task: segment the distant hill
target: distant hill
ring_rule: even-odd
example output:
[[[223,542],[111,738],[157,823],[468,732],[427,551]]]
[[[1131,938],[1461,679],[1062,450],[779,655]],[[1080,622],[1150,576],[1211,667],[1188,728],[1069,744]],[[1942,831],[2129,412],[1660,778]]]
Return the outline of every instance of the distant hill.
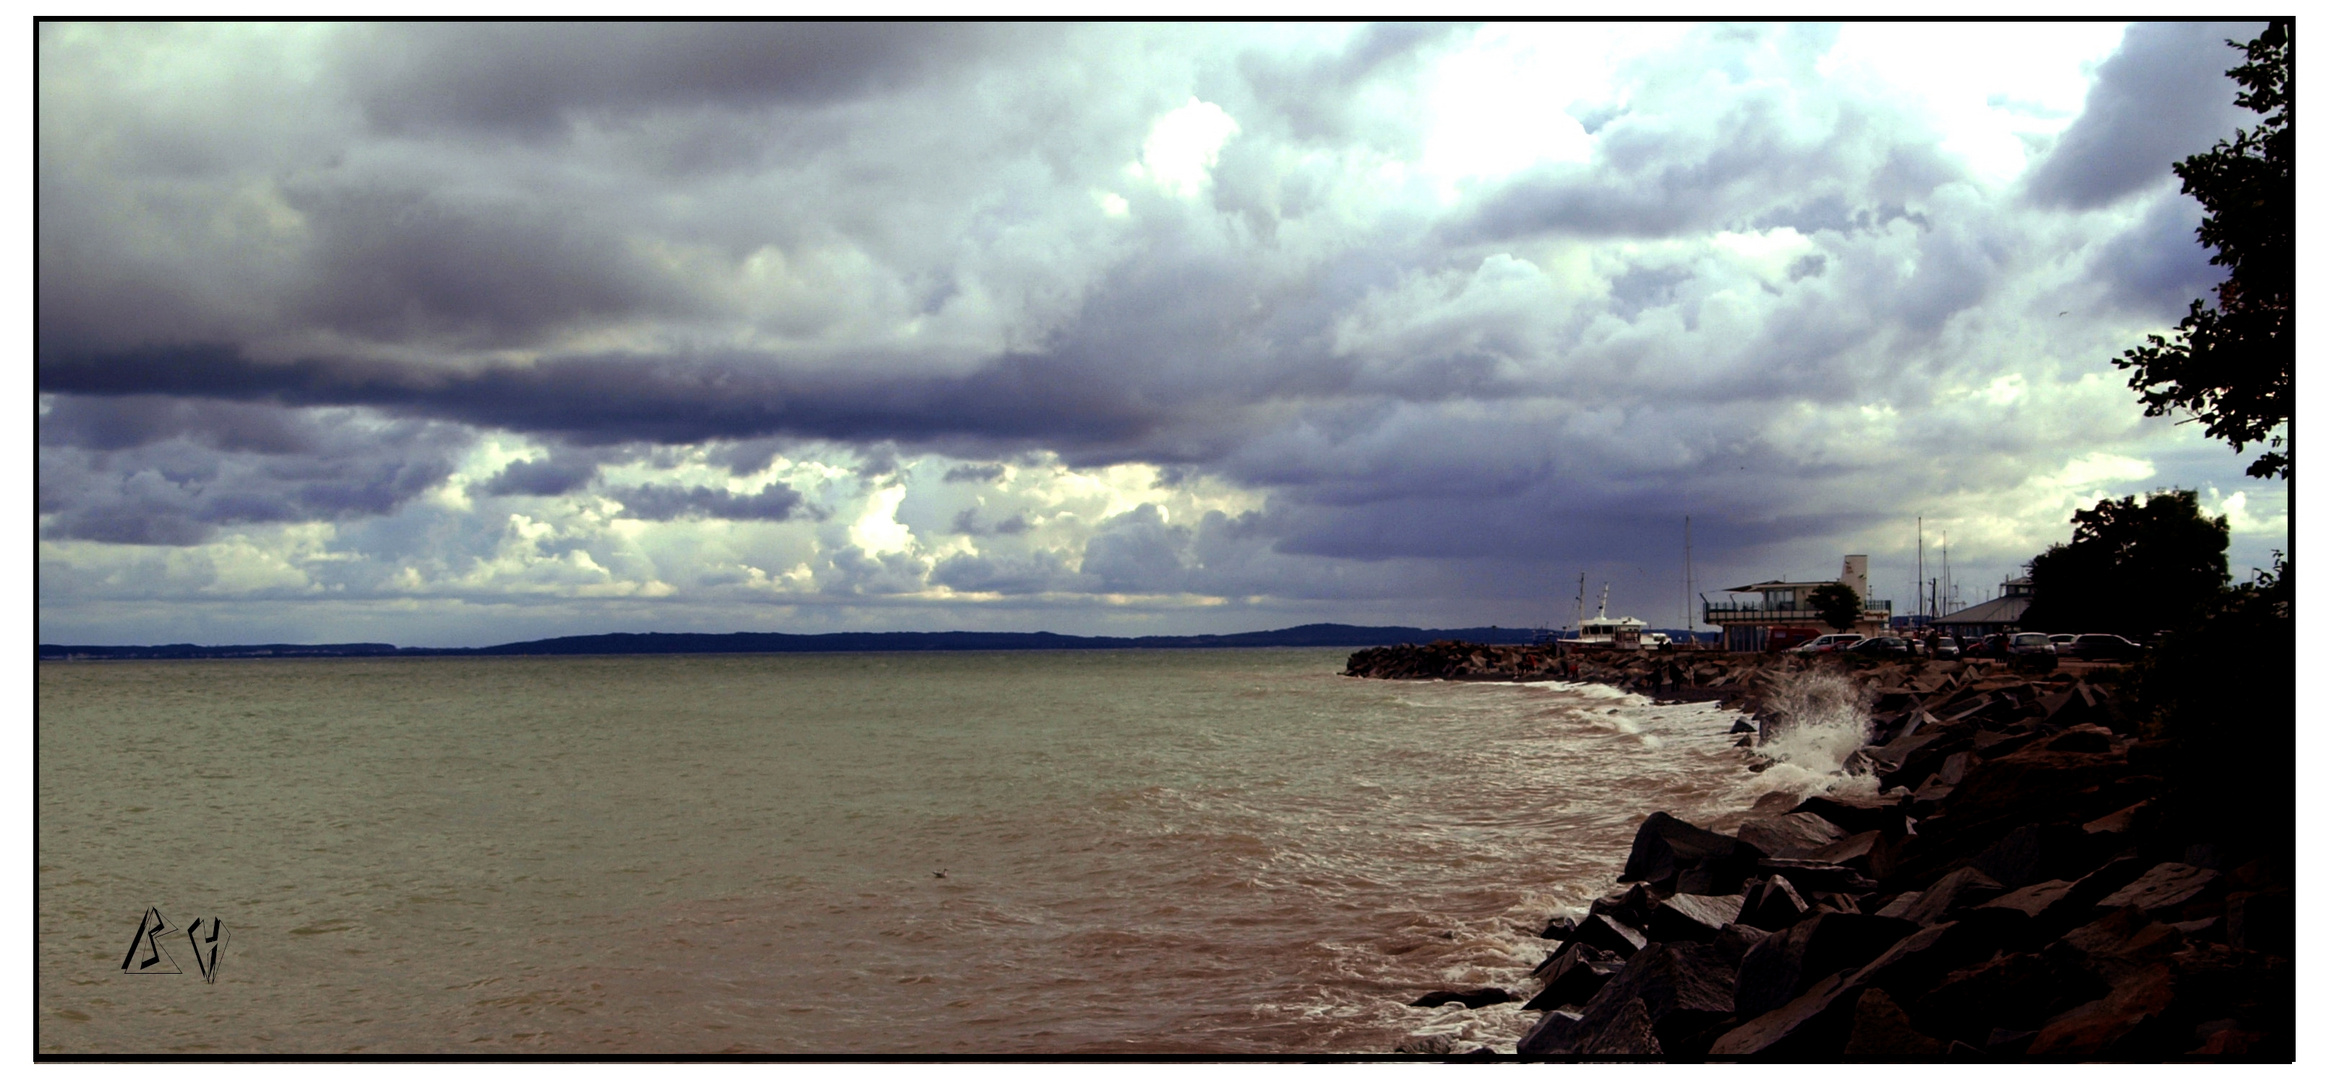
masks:
[[[1182,649],[1278,647],[1363,647],[1454,639],[1486,644],[1525,644],[1536,640],[1537,631],[1520,628],[1480,627],[1449,629],[1356,626],[1324,623],[1267,631],[1222,635],[1118,637],[1060,635],[1055,633],[947,632],[838,633],[803,635],[776,633],[624,633],[563,637],[474,648],[401,648],[387,644],[94,646],[38,645],[37,657],[46,660],[125,659],[224,659],[285,657],[583,655],[1106,649]]]

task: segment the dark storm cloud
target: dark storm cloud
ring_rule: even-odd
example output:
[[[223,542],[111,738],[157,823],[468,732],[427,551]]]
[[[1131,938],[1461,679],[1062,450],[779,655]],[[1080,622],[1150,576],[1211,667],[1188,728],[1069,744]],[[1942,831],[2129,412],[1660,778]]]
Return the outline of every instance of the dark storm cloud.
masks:
[[[754,494],[741,494],[702,486],[650,485],[609,489],[608,494],[623,504],[625,516],[652,521],[666,521],[694,518],[766,521],[783,521],[798,516],[822,516],[804,504],[802,495],[787,485],[770,483]]]
[[[38,498],[44,536],[140,544],[184,545],[202,542],[223,525],[346,520],[391,513],[449,477],[474,434],[454,425],[417,421],[376,423],[343,413],[283,412],[261,421],[244,407],[202,402],[93,401],[62,396],[41,421]]]
[[[2237,86],[2223,74],[2244,59],[2224,41],[2248,41],[2265,27],[2259,23],[2137,23],[2128,27],[2119,50],[2100,66],[2083,112],[2027,177],[2027,192],[2037,204],[2082,209],[2100,207],[2165,178],[2174,162],[2207,148],[2253,114],[2233,105]]]
[[[1027,31],[1019,27],[991,24],[790,22],[662,24],[493,23],[377,26],[349,45],[346,57],[358,102],[374,126],[395,133],[442,126],[467,127],[520,136],[558,133],[576,115],[601,112],[623,115],[650,108],[710,103],[734,109],[767,104],[818,105],[907,84]]]
[[[1125,398],[1074,357],[1012,354],[964,375],[796,371],[774,358],[670,359],[627,356],[585,356],[467,370],[367,359],[308,359],[279,364],[252,360],[230,345],[200,345],[43,359],[38,378],[42,392],[100,395],[158,393],[303,406],[361,406],[454,419],[468,424],[558,436],[581,446],[641,439],[671,444],[783,434],[867,441],[962,436],[1000,440],[1051,439],[1071,445],[1128,441],[1158,425],[1161,408]]]
[[[568,451],[540,459],[511,462],[483,486],[482,493],[493,496],[519,495],[540,496],[557,496],[584,488],[595,478],[602,463],[593,456]]]
[[[2175,322],[2184,314],[2191,300],[2208,296],[2225,275],[2223,268],[2209,264],[2211,252],[2193,240],[2204,211],[2192,198],[2170,197],[2155,200],[2137,225],[2113,238],[2095,255],[2094,268],[2098,277],[2107,284],[2109,300],[2123,308],[2162,322]]]
[[[950,468],[943,475],[942,480],[946,483],[969,482],[982,482],[989,483],[1004,477],[1007,467],[997,463],[985,464],[965,464]]]
[[[309,222],[308,283],[288,300],[293,314],[310,325],[358,339],[413,342],[446,339],[487,347],[525,343],[548,329],[622,316],[691,314],[697,308],[679,282],[652,266],[620,238],[608,221],[580,218],[548,202],[511,195],[467,198],[412,189],[321,187],[290,187],[285,200]]]

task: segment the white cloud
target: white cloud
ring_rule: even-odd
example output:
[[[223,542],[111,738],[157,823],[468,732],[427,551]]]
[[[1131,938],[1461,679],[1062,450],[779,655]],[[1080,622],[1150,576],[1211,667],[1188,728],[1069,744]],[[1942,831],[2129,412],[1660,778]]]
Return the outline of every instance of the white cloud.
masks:
[[[1216,104],[1190,97],[1188,103],[1158,118],[1142,145],[1139,160],[1125,170],[1131,177],[1148,179],[1170,194],[1183,199],[1195,199],[1210,185],[1212,170],[1218,163],[1223,145],[1242,130],[1239,124]]]

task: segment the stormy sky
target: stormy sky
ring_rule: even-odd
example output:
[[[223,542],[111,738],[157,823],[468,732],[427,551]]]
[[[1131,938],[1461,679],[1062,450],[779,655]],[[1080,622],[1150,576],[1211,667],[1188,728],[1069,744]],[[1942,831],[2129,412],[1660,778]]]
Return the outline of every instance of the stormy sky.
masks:
[[[1441,25],[1437,24],[49,25],[37,31],[37,534],[40,640],[79,644],[366,640],[449,646],[618,630],[988,629],[1122,634],[1228,632],[1315,622],[1531,626],[1569,622],[1578,573],[1620,613],[1683,625],[1683,518],[1690,520],[1698,589],[1835,575],[1845,552],[1871,555],[1872,594],[1911,610],[1918,514],[1935,576],[1942,534],[1962,600],[1982,600],[2097,499],[2178,486],[2231,520],[2236,577],[2286,545],[2286,492],[2191,426],[2145,417],[2110,358],[2171,324],[2219,279],[2170,164],[2251,123],[2224,74],[2259,24]]]

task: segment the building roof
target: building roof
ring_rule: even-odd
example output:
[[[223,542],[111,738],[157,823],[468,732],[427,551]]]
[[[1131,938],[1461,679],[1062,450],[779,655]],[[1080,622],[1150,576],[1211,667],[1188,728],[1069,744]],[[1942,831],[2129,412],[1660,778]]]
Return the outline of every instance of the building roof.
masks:
[[[1999,598],[1932,620],[1932,625],[1947,626],[2017,624],[2032,601],[2032,595],[2013,595]]]
[[[1728,588],[1722,591],[1735,593],[1744,592],[1762,592],[1783,589],[1814,589],[1819,586],[1838,583],[1832,580],[1790,582],[1778,580]]]

